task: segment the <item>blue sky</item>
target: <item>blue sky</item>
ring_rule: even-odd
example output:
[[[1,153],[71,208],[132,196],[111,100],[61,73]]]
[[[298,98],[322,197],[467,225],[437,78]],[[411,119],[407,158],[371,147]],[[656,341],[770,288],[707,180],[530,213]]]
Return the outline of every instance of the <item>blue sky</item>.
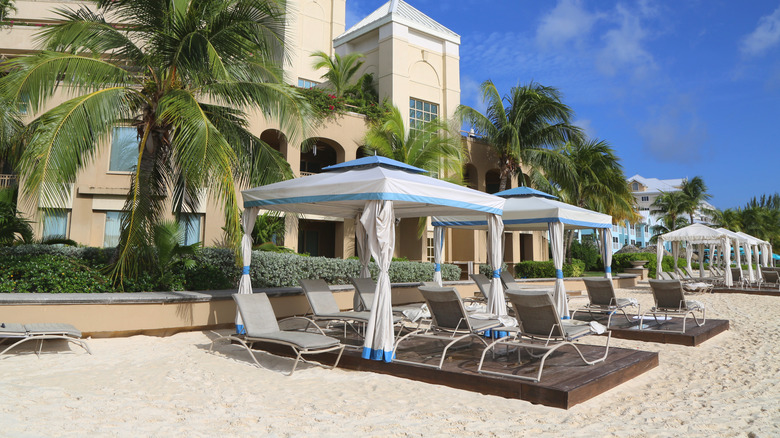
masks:
[[[407,0],[413,6],[460,35],[461,103],[482,109],[478,85],[490,78],[504,95],[515,85],[533,80],[559,89],[576,113],[576,121],[591,137],[607,140],[618,153],[627,177],[637,174],[664,179],[702,176],[718,209],[742,206],[752,197],[780,191],[780,141],[775,131],[780,127],[780,0],[749,0],[587,1],[567,0],[545,1],[517,0]],[[383,4],[385,0],[347,0],[347,28]]]

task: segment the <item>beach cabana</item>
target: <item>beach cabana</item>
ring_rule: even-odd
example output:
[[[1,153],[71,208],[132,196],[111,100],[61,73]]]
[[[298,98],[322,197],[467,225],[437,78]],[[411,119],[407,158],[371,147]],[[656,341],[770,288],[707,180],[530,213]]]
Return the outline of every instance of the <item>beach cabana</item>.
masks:
[[[599,246],[602,250],[606,277],[611,278],[611,238],[612,216],[596,212],[558,201],[555,196],[526,187],[519,187],[496,193],[496,195],[506,199],[502,220],[505,231],[549,231],[552,256],[556,272],[554,299],[560,315],[568,316],[568,307],[563,279],[563,252],[564,244],[563,233],[565,229],[595,229],[599,231]],[[474,229],[488,229],[488,223],[483,217],[471,216],[437,216],[432,219],[433,226]],[[505,309],[502,293],[500,305]],[[492,309],[488,309],[492,313],[497,313]],[[501,249],[499,256],[504,255]]]
[[[749,257],[748,264],[750,268],[750,273],[749,273],[751,282],[760,281],[762,277],[761,270],[761,266],[766,266],[766,262],[762,262],[760,259],[760,253],[766,254],[768,250],[768,242],[762,240],[743,232],[737,232],[735,233],[743,237],[747,240],[749,246],[752,250],[752,257],[749,250],[746,255]],[[752,268],[755,260],[755,275],[754,277]]]
[[[363,358],[388,361],[392,361],[393,339],[390,280],[388,272],[394,250],[396,219],[435,215],[480,214],[495,225],[489,227],[490,240],[498,242],[502,236],[500,217],[505,201],[501,198],[424,175],[426,171],[388,158],[371,156],[327,167],[321,173],[271,184],[242,191],[244,206],[242,221],[245,234],[242,241],[244,268],[239,287],[239,293],[251,293],[251,282],[249,275],[251,256],[251,234],[259,209],[301,214],[310,214],[350,219],[355,218],[359,255],[363,269],[361,275],[368,276],[368,261],[372,255],[379,268],[375,298],[366,329]]]
[[[740,278],[745,278],[742,269],[741,257],[742,251],[739,249],[747,247],[747,239],[732,231],[721,227],[716,230],[728,236],[733,247],[733,249],[736,267],[740,273]],[[729,271],[730,265],[731,265],[729,256],[725,260],[725,271]],[[724,251],[724,255],[730,254],[731,250],[727,247]],[[726,285],[730,286],[732,285],[728,284]]]
[[[656,278],[661,278],[663,253],[664,252],[663,241],[672,242],[673,256],[676,272],[677,248],[679,242],[687,242],[689,246],[689,253],[695,244],[699,244],[700,264],[700,276],[703,276],[703,264],[704,245],[718,245],[722,248],[721,252],[725,257],[726,266],[730,265],[730,256],[729,243],[730,237],[723,233],[702,224],[692,224],[683,228],[658,236],[657,249],[657,257]],[[725,269],[725,276],[724,280],[727,286],[731,286],[733,282],[730,269]],[[690,265],[690,257],[686,257],[688,260]]]

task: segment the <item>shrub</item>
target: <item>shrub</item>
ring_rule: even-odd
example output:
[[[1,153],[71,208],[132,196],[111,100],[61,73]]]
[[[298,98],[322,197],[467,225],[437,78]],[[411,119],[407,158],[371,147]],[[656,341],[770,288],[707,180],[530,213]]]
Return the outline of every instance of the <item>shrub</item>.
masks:
[[[551,261],[527,261],[516,264],[515,271],[518,278],[555,278],[555,270],[553,262]],[[581,277],[585,270],[585,264],[582,260],[572,259],[572,264],[564,264],[562,268],[564,277]]]
[[[584,261],[585,270],[590,271],[599,270],[603,270],[603,262],[599,251],[592,239],[583,240],[583,244],[577,241],[572,241],[571,248],[571,254],[573,259],[578,259]]]
[[[87,266],[76,259],[62,256],[43,254],[45,255],[19,256],[5,257],[3,263],[0,267],[0,292],[13,293],[95,293],[112,291],[111,283],[107,277],[98,271]]]

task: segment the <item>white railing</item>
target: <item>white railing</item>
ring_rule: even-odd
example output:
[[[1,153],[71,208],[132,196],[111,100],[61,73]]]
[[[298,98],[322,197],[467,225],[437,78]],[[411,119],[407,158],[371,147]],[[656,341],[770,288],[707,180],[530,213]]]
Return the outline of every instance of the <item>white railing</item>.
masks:
[[[0,174],[0,188],[10,187],[16,184],[16,177],[15,175],[7,174]]]
[[[311,172],[299,171],[301,177],[314,175],[317,173]]]

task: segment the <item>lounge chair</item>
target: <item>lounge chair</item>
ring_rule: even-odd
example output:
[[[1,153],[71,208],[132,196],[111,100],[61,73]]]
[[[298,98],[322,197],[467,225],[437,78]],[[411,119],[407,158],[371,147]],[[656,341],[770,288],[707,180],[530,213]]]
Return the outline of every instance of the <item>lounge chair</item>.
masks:
[[[344,323],[344,335],[346,336],[347,327],[351,328],[355,333],[362,337],[362,332],[354,326],[355,322],[363,324],[367,323],[370,315],[370,311],[341,311],[327,283],[321,279],[299,279],[299,282],[308,301],[312,312],[311,319],[318,321],[324,321],[331,322],[338,321]]]
[[[613,285],[612,280],[607,278],[583,278],[587,291],[589,303],[575,310],[572,314],[572,320],[577,312],[586,311],[593,317],[593,313],[608,314],[607,325],[607,329],[611,324],[611,318],[616,312],[621,312],[629,323],[633,322],[628,317],[624,308],[631,307],[635,307],[637,314],[641,314],[641,308],[637,301],[632,299],[616,297]]]
[[[490,294],[490,280],[483,274],[479,273],[477,274],[469,274],[469,277],[475,282],[482,297],[474,297],[472,301],[487,301]]]
[[[732,277],[733,284],[735,285],[739,284],[740,287],[747,287],[748,285],[748,279],[741,275],[742,271],[738,268],[729,268],[731,269]]]
[[[345,346],[337,339],[325,335],[320,328],[306,318],[295,317],[282,320],[304,319],[310,322],[309,326],[315,327],[319,333],[313,333],[305,331],[281,331],[274,312],[266,293],[255,293],[253,294],[232,294],[243,322],[246,333],[222,336],[213,340],[209,349],[210,353],[216,341],[223,340],[229,340],[238,342],[249,352],[256,365],[262,368],[252,349],[255,342],[264,342],[290,346],[296,355],[295,361],[289,375],[293,374],[303,354],[318,354],[338,350],[339,353],[331,369],[338,365]]]
[[[496,328],[501,327],[502,323],[497,319],[478,319],[468,315],[456,289],[451,287],[420,287],[419,289],[427,304],[432,316],[432,320],[430,326],[424,329],[416,330],[398,339],[394,348],[394,362],[406,363],[441,369],[449,349],[458,342],[467,338],[478,339],[483,345],[487,345],[483,335],[485,331]],[[400,345],[406,340],[415,338],[435,339],[441,341],[449,341],[443,348],[441,358],[438,365],[429,364],[398,359],[396,354]]]
[[[587,360],[577,345],[572,342],[588,335],[595,334],[591,329],[590,325],[575,321],[567,320],[562,320],[549,293],[544,290],[508,290],[507,294],[508,298],[517,315],[519,328],[501,328],[512,333],[508,336],[498,339],[487,346],[483,352],[478,368],[479,373],[490,374],[527,380],[536,382],[540,381],[546,359],[555,351],[564,346],[568,345],[575,349],[585,364],[590,365],[605,361],[608,355],[611,332],[608,331],[606,346],[603,356],[592,360]],[[485,356],[498,345],[504,345],[517,348],[519,362],[521,350],[527,351],[532,357],[541,359],[536,376],[532,377],[483,369]],[[539,350],[544,351],[544,354],[533,354]]]
[[[664,315],[664,321],[671,315],[683,316],[683,326],[682,331],[673,330],[653,329],[655,331],[679,333],[685,333],[686,322],[689,315],[693,317],[695,323],[699,326],[703,326],[706,321],[706,310],[702,304],[694,301],[686,300],[682,285],[679,280],[651,280],[649,282],[653,294],[655,305],[647,312],[642,314],[640,318],[640,329],[644,329],[644,320],[648,314],[652,315],[658,324],[658,315]],[[701,313],[702,320],[700,323],[695,313]]]
[[[519,286],[514,277],[511,273],[505,270],[501,270],[500,277],[505,289],[520,289]]]
[[[5,353],[17,346],[25,342],[34,340],[39,342],[36,354],[40,355],[43,344],[43,340],[52,339],[62,339],[80,346],[91,355],[91,351],[85,340],[81,339],[83,334],[71,324],[59,323],[32,323],[28,324],[10,323],[0,323],[0,342],[7,340],[17,340],[2,351],[0,355]]]
[[[373,305],[375,295],[376,285],[372,278],[362,278],[350,277],[350,280],[358,294],[361,300],[363,307],[369,312]],[[420,305],[409,304],[409,305],[392,306],[392,311],[397,316],[405,319],[410,322],[416,321],[423,313]],[[428,283],[437,284],[434,282],[423,282]],[[412,317],[407,316],[407,314],[412,315]]]
[[[776,270],[772,270],[762,269],[763,283],[769,286],[778,287],[780,290],[780,273]]]

